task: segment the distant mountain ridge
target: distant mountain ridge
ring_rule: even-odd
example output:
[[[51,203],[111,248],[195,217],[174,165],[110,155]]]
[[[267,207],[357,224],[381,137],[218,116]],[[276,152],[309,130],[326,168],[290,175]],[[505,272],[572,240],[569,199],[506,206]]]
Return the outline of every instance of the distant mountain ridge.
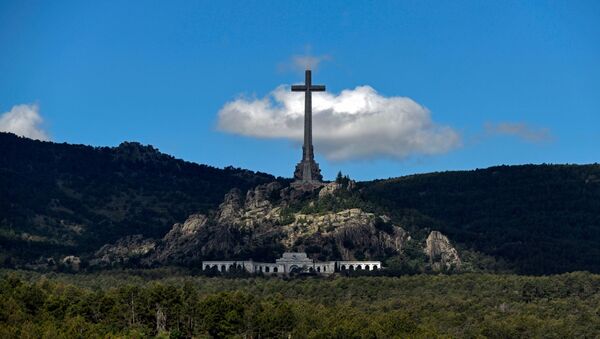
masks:
[[[263,173],[229,167],[223,169],[187,162],[162,153],[152,147],[126,141],[117,147],[96,147],[36,141],[0,132],[0,266],[18,266],[48,257],[60,258],[70,255],[92,255],[106,244],[133,239],[139,244],[150,244],[146,239],[170,239],[167,245],[177,246],[170,253],[202,260],[201,248],[211,255],[234,252],[226,243],[210,238],[214,227],[221,236],[227,235],[241,253],[269,256],[273,250],[281,251],[280,244],[269,243],[270,234],[280,234],[286,224],[286,234],[303,237],[302,244],[290,243],[316,255],[336,256],[336,246],[350,252],[340,255],[383,255],[387,263],[422,260],[426,240],[432,231],[440,231],[455,244],[466,267],[483,270],[507,270],[528,274],[543,274],[582,270],[600,273],[600,165],[542,165],[498,166],[479,170],[433,173],[356,183],[351,193],[341,193],[322,198],[315,196],[287,205],[267,194],[260,201],[273,203],[271,208],[281,208],[269,225],[257,228],[264,236],[257,238],[242,227],[241,239],[231,238],[228,223],[222,217],[224,197],[234,189],[240,197],[255,194],[257,186],[276,182],[285,190],[290,180]],[[406,230],[416,245],[405,246],[393,253],[368,247],[382,245],[381,241],[359,239],[356,232],[324,238],[318,234],[302,234],[302,219],[290,224],[292,215],[305,214],[311,218],[318,215],[332,216],[356,207],[367,213],[389,217],[390,224],[375,219],[354,228],[382,235],[392,232],[391,223]],[[191,239],[181,248],[177,230],[189,217],[200,213],[207,216],[207,231],[200,232],[202,237]],[[230,210],[240,214],[235,221],[238,225],[249,211],[258,211],[265,206],[254,206],[245,197],[249,207]],[[211,222],[221,218],[220,225]]]

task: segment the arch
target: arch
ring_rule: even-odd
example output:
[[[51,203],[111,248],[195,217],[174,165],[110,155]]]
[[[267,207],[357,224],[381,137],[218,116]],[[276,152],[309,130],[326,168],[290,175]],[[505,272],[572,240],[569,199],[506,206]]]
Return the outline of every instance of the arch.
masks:
[[[289,273],[294,274],[300,273],[301,271],[301,269],[296,265],[291,265],[289,268]]]
[[[226,266],[227,265],[223,264],[221,266],[221,272],[226,272]]]
[[[277,273],[278,272],[278,268],[276,267],[274,267],[273,270],[274,273]]]
[[[369,271],[370,270],[370,266],[367,264],[365,264],[364,267],[365,270]]]
[[[321,268],[319,265],[317,268],[317,272],[321,272]]]
[[[312,267],[310,267],[309,270],[310,273],[313,273],[314,272],[314,268]]]
[[[204,269],[206,270],[210,269],[210,265],[208,264],[206,264]]]
[[[265,272],[268,273],[270,272],[270,267],[268,266],[265,267]]]
[[[346,265],[342,265],[341,268],[342,271],[345,271],[346,269]]]
[[[356,269],[358,270],[362,270],[362,265],[357,265]]]
[[[323,266],[323,272],[326,272],[327,270],[327,266]]]
[[[353,271],[355,269],[354,265],[349,265],[349,270]]]

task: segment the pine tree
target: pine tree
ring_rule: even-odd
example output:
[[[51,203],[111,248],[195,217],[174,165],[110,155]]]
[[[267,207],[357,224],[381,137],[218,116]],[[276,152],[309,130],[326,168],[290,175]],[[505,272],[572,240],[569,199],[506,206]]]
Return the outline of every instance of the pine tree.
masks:
[[[342,184],[344,178],[341,171],[338,171],[335,182],[339,184]]]

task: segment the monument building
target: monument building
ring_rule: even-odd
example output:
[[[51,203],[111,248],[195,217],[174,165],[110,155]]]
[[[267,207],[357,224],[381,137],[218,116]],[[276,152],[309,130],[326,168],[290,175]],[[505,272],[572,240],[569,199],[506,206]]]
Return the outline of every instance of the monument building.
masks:
[[[251,273],[261,273],[271,275],[310,274],[328,275],[338,272],[349,270],[362,270],[369,271],[381,269],[381,261],[335,261],[317,262],[309,258],[305,252],[286,252],[278,259],[274,263],[256,262],[251,259],[247,260],[232,260],[202,261],[202,270],[215,270],[221,272],[228,272],[233,270],[244,271]],[[314,151],[312,141],[312,92],[325,91],[325,85],[312,85],[311,70],[305,70],[305,83],[301,85],[292,85],[291,90],[295,92],[304,92],[305,98],[304,127],[304,139],[302,157],[301,161],[296,165],[294,176],[295,181],[291,184],[294,189],[307,191],[311,191],[324,185],[319,167],[314,158]]]
[[[329,275],[337,272],[362,270],[367,271],[372,271],[381,269],[381,261],[335,261],[317,262],[309,258],[305,252],[286,252],[278,259],[274,263],[258,262],[251,260],[234,260],[202,261],[202,267],[203,271],[214,270],[225,273],[233,270],[244,271],[255,274],[260,273],[268,275],[312,274],[323,275]]]

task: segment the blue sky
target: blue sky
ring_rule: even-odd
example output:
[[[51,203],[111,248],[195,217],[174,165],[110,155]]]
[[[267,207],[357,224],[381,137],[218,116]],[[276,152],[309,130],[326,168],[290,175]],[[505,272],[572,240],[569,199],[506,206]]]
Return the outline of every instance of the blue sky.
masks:
[[[191,161],[221,167],[231,165],[290,177],[302,151],[293,137],[234,132],[231,127],[219,128],[219,111],[236,99],[248,104],[266,97],[279,86],[303,81],[303,74],[292,66],[294,56],[325,57],[313,74],[314,82],[325,84],[334,101],[341,91],[369,85],[380,98],[408,97],[428,112],[432,125],[449,129],[460,138],[444,149],[444,138],[439,139],[434,153],[429,151],[430,134],[414,149],[409,141],[390,136],[389,143],[399,142],[381,151],[389,140],[348,135],[348,141],[356,145],[359,156],[332,157],[336,141],[315,141],[315,150],[325,178],[332,179],[339,169],[357,179],[384,178],[423,172],[479,168],[502,164],[599,162],[600,154],[600,1],[395,1],[391,2],[243,1],[138,1],[1,1],[0,12],[0,114],[16,112],[15,105],[34,105],[43,122],[42,129],[54,141],[112,147],[126,140],[152,144],[164,152]],[[360,128],[396,128],[382,119]],[[272,102],[274,110],[282,103]]]

